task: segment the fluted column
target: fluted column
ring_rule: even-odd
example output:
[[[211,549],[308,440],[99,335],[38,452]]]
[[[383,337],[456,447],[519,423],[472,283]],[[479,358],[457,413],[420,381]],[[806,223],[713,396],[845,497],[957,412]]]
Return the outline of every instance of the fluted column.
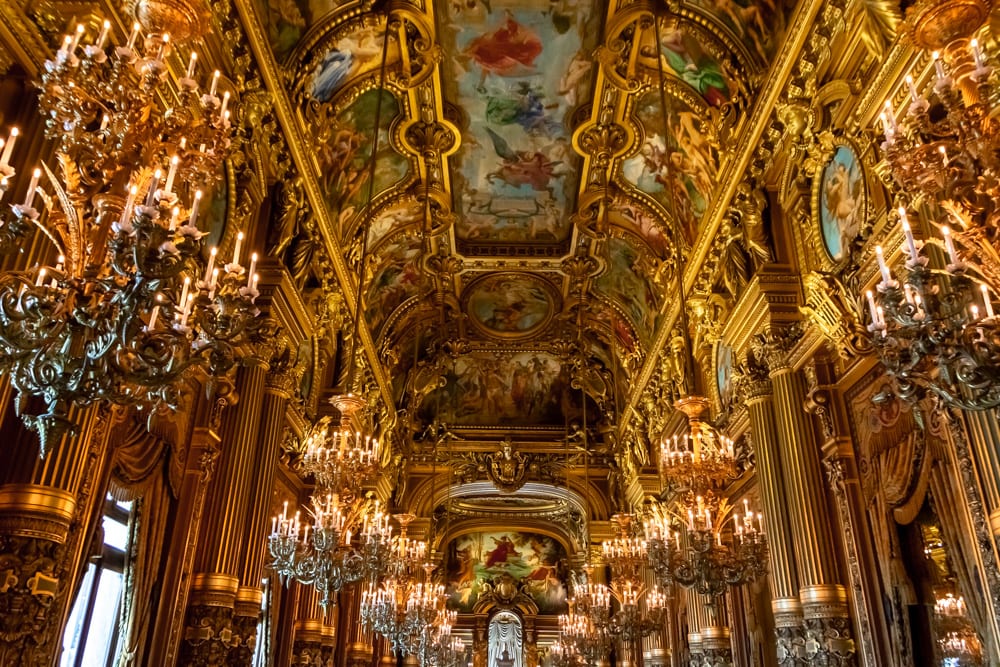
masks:
[[[698,595],[700,603],[704,609],[704,622],[700,629],[701,647],[703,659],[703,664],[713,667],[731,667],[733,663],[733,652],[727,612],[725,595],[712,600]]]
[[[986,512],[988,513],[991,531],[995,538],[1000,536],[1000,424],[994,411],[970,411],[965,413],[970,437],[969,442],[980,472],[982,492]]]
[[[277,468],[287,409],[293,378],[290,362],[281,364],[272,364],[266,376],[262,402],[258,408],[260,415],[258,437],[255,450],[246,454],[254,459],[247,488],[249,492],[244,524],[241,531],[242,564],[239,569],[240,585],[233,617],[233,645],[230,652],[230,664],[249,665],[253,655],[263,592],[261,586],[264,563],[267,553],[268,522],[273,484]]]
[[[81,427],[76,437],[65,436],[55,443],[44,459],[37,458],[37,437],[17,425],[18,440],[7,445],[6,457],[25,452],[34,459],[5,477],[7,482],[0,488],[0,648],[0,665],[47,666],[54,663],[61,648],[60,638],[64,612],[72,600],[79,572],[101,508],[107,479],[108,433],[113,421],[111,410],[102,406],[71,416]]]
[[[806,658],[817,664],[855,665],[854,650],[846,593],[838,578],[830,518],[825,496],[819,448],[810,418],[803,408],[808,394],[804,376],[791,365],[788,354],[800,335],[797,326],[779,329],[774,328],[754,340],[754,354],[766,361],[772,382],[774,399],[774,413],[780,447],[782,475],[787,495],[796,499],[785,506],[791,524],[806,640]]]
[[[221,431],[221,453],[215,478],[209,490],[197,552],[181,658],[181,664],[213,665],[233,659],[239,661],[231,664],[248,664],[253,654],[245,646],[247,631],[238,625],[235,634],[233,623],[235,607],[239,598],[241,611],[246,611],[254,598],[260,603],[259,584],[241,592],[241,580],[245,542],[244,525],[251,495],[257,492],[251,487],[267,368],[267,364],[258,357],[245,358],[237,378],[238,403],[224,414]],[[237,652],[230,657],[229,650],[236,647]]]
[[[780,665],[791,664],[804,653],[804,635],[796,563],[781,463],[781,452],[774,412],[773,390],[767,367],[752,354],[748,358],[739,383],[742,399],[747,406],[756,464],[755,471],[762,502],[769,556],[769,577],[777,643],[777,657]]]
[[[702,664],[703,656],[703,650],[701,630],[708,625],[708,621],[704,606],[701,600],[702,596],[692,589],[686,589],[685,594],[688,626],[687,639],[690,667],[697,667]]]
[[[311,586],[297,584],[299,588],[299,594],[294,631],[293,652],[290,665],[317,667],[327,667],[329,656],[324,657],[324,626],[322,613],[318,603],[319,597],[318,591]]]

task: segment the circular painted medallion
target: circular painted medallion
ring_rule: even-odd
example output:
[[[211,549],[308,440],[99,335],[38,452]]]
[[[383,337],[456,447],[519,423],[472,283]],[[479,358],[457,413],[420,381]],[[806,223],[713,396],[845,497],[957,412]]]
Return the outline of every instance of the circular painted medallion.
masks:
[[[529,274],[511,273],[490,274],[474,282],[467,290],[466,309],[474,325],[484,333],[497,338],[510,339],[527,338],[537,333],[545,327],[555,312],[555,296],[553,288],[545,281]]]

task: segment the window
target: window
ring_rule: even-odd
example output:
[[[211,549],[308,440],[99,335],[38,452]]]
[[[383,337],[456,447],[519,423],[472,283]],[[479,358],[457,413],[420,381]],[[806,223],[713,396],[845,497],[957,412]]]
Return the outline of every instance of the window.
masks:
[[[124,585],[124,568],[129,532],[128,525],[132,503],[115,501],[109,495],[105,502],[102,524],[103,543],[100,554],[91,557],[75,600],[64,633],[60,667],[112,667],[115,661],[118,641],[119,615]]]

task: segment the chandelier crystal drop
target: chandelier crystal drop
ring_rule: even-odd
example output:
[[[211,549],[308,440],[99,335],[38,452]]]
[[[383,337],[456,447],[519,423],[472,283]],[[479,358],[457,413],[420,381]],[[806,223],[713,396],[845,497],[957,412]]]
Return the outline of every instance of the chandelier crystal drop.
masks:
[[[126,46],[109,46],[110,23],[105,21],[99,35],[89,41],[82,25],[64,39],[54,58],[45,63],[38,106],[45,119],[45,136],[55,143],[55,171],[45,164],[34,170],[26,191],[0,215],[0,253],[19,250],[36,229],[52,244],[55,263],[0,275],[0,364],[23,400],[36,395],[48,406],[46,414],[21,416],[40,435],[43,456],[53,440],[74,426],[66,417],[69,405],[87,405],[97,401],[156,408],[177,407],[182,377],[196,364],[210,374],[209,388],[235,364],[235,348],[247,341],[257,310],[256,254],[245,268],[241,232],[230,263],[219,262],[214,248],[203,261],[203,234],[198,225],[203,195],[213,184],[231,147],[230,92],[219,93],[217,72],[205,91],[192,64],[174,88],[164,59],[172,47],[168,34],[142,36],[137,24]],[[0,200],[4,199],[16,175],[10,159],[19,132],[12,128],[0,154]]]
[[[925,244],[915,239],[904,207],[898,212],[904,236],[902,275],[895,281],[881,247],[875,248],[881,276],[875,291],[866,293],[874,345],[901,398],[914,403],[931,396],[950,406],[971,410],[987,410],[1000,406],[1000,327],[993,310],[992,286],[1000,285],[1000,123],[991,112],[991,101],[998,97],[994,71],[974,38],[966,54],[952,49],[950,70],[938,53],[933,54],[935,74],[931,97],[923,97],[912,77],[907,77],[910,99],[907,111],[899,119],[888,100],[881,115],[885,137],[882,148],[889,171],[914,209],[938,229],[944,252],[944,270],[934,269],[922,251]]]

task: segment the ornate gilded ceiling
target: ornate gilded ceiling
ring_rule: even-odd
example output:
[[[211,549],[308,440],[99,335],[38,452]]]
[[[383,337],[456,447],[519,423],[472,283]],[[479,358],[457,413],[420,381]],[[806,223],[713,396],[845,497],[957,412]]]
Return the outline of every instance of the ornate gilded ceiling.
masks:
[[[548,430],[556,440],[584,409],[574,368],[586,367],[582,382],[592,410],[612,419],[628,399],[634,377],[663,336],[665,314],[678,295],[677,266],[711,231],[703,224],[731,143],[784,32],[787,11],[776,4],[713,0],[673,2],[669,9],[645,2],[466,0],[386,3],[375,8],[317,0],[257,0],[256,9],[282,71],[323,192],[325,232],[355,276],[364,255],[364,316],[395,402],[415,433],[434,419],[455,428]],[[324,279],[308,246],[288,239],[282,257],[294,271]]]

